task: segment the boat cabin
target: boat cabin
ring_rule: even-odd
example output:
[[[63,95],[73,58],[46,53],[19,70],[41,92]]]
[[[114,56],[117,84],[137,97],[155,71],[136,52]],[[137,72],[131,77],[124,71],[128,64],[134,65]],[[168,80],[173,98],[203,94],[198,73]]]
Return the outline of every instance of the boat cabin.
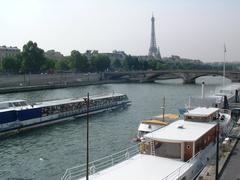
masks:
[[[216,137],[217,131],[217,125],[214,123],[208,123],[192,122],[188,121],[178,120],[160,129],[153,132],[149,133],[144,136],[146,142],[140,145],[140,149],[141,153],[145,154],[149,154],[161,157],[176,159],[179,159],[183,161],[187,161],[190,159],[200,151],[204,149],[209,145],[214,142]]]
[[[219,113],[219,108],[205,107],[199,107],[194,109],[187,111],[189,112],[184,113],[184,120],[187,121],[204,122],[209,122],[214,121],[218,119],[220,114],[219,115],[220,111]]]
[[[152,117],[153,118],[146,119],[141,122],[138,128],[138,133],[137,137],[139,140],[143,138],[144,135],[150,132],[152,132],[169,124],[175,121],[179,118],[179,116],[175,114],[160,114],[160,115]]]
[[[13,101],[6,101],[0,102],[0,110],[5,109],[19,107],[28,106],[28,104],[26,100],[15,100]]]
[[[138,133],[137,138],[139,139],[143,138],[144,135],[148,133],[156,130],[169,124],[170,123],[165,122],[155,119],[148,119],[150,120],[145,120],[141,122],[138,128]]]

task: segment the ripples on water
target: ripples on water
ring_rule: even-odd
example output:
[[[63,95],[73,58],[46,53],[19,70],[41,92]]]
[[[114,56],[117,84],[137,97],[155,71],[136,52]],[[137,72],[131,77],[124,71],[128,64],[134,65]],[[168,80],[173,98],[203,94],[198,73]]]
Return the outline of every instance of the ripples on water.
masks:
[[[183,85],[179,79],[174,81],[162,81],[157,83],[143,84],[112,84],[72,88],[31,92],[0,95],[0,100],[21,99],[26,99],[32,102],[73,97],[79,97],[86,96],[87,92],[91,94],[100,94],[116,92],[126,93],[133,104],[126,109],[113,111],[91,116],[90,121],[90,159],[96,159],[113,153],[130,146],[133,144],[132,140],[135,136],[140,121],[144,118],[159,114],[162,104],[162,100],[165,95],[166,99],[166,111],[170,113],[178,113],[178,107],[183,107],[187,102],[189,96],[201,96],[201,84],[191,85]],[[52,125],[38,129],[34,129],[0,141],[0,170],[11,170],[11,177],[19,178],[43,180],[52,180],[59,179],[64,173],[67,168],[85,163],[86,135],[86,122],[85,118],[80,118],[73,121]],[[206,87],[206,92],[213,91],[219,82],[221,84],[221,78],[213,78]],[[201,79],[197,82],[200,82],[205,79]]]

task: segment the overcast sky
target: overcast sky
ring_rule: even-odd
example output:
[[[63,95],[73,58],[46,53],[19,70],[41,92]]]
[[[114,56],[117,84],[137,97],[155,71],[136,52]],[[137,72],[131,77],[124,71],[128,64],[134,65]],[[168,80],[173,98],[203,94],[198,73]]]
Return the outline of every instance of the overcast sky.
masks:
[[[162,56],[178,55],[184,57],[206,61],[221,61],[223,58],[223,45],[225,40],[227,49],[227,61],[240,61],[240,0],[0,0],[0,45],[17,46],[22,49],[22,46],[29,40],[37,42],[39,47],[45,50],[54,49],[68,55],[74,49],[84,52],[88,49],[95,49],[101,52],[110,52],[115,49],[120,50],[124,50],[127,54],[138,55],[146,55],[148,52],[150,41],[151,16],[153,11],[155,17],[156,37]]]

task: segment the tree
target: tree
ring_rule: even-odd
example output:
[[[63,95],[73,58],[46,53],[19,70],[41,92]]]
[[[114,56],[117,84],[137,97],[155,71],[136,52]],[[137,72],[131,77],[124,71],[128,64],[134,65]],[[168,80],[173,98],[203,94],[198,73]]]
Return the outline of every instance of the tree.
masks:
[[[21,63],[20,59],[19,59],[15,56],[9,56],[5,57],[2,61],[2,67],[3,71],[10,73],[18,73],[20,71]]]
[[[31,41],[28,42],[28,43],[23,46],[22,56],[23,60],[22,63],[22,67],[24,72],[39,73],[46,60],[44,56],[44,51],[38,47],[36,42],[34,43]]]
[[[67,59],[65,59],[57,61],[56,66],[57,69],[63,71],[69,70],[70,68],[70,67],[69,63]]]
[[[119,59],[115,59],[112,64],[113,68],[116,69],[120,69],[122,66],[121,61]]]
[[[56,68],[56,60],[50,59],[47,58],[43,66],[42,67],[43,72],[44,71],[55,70]]]
[[[140,60],[139,63],[141,71],[142,70],[147,70],[149,65],[148,66],[148,61],[144,60]]]
[[[88,60],[86,56],[82,55],[81,54],[79,51],[73,50],[71,53],[71,67],[77,71],[78,72],[88,72],[89,65]]]
[[[90,60],[90,70],[93,72],[103,72],[110,68],[111,61],[110,60],[107,56],[101,55],[98,54],[98,55],[93,56]]]
[[[148,65],[149,63],[149,68],[153,70],[156,70],[157,66],[157,61],[155,60],[149,60]]]

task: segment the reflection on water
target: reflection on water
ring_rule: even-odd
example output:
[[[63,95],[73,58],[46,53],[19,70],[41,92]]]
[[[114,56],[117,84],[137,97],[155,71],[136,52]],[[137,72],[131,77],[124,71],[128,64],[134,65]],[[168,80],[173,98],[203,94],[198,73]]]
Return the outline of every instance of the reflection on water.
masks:
[[[131,145],[139,123],[144,118],[159,114],[163,97],[166,96],[166,106],[167,112],[178,113],[178,107],[182,107],[186,103],[189,96],[201,96],[201,84],[191,85],[181,85],[181,80],[161,81],[157,83],[137,84],[112,84],[71,88],[52,90],[28,92],[12,94],[0,95],[0,100],[21,99],[26,99],[30,101],[42,101],[52,99],[58,99],[85,96],[89,91],[91,95],[98,94],[103,94],[115,92],[126,93],[132,102],[132,106],[124,110],[115,110],[111,112],[95,115],[90,118],[90,159],[96,159],[114,153]],[[80,118],[70,122],[66,122],[28,131],[1,141],[0,142],[0,170],[11,170],[12,177],[47,180],[48,179],[59,179],[64,173],[66,168],[81,164],[85,162],[86,136],[86,127],[85,118]],[[217,85],[211,82],[210,78],[197,80],[200,82],[204,80],[206,83],[206,92],[214,90]],[[221,83],[221,78],[211,80]]]

